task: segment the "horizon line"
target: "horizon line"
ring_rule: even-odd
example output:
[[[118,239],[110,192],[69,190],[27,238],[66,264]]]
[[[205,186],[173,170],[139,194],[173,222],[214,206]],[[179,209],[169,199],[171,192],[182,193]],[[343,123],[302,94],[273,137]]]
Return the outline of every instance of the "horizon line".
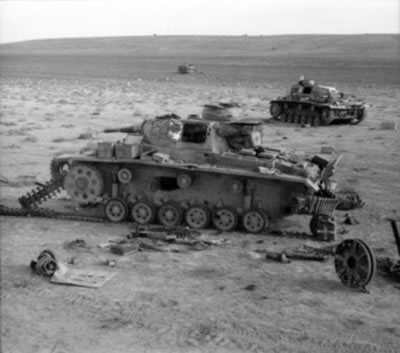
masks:
[[[367,32],[365,33],[298,33],[276,34],[207,34],[161,34],[153,33],[155,34],[132,35],[116,35],[106,36],[102,35],[97,36],[67,37],[39,38],[5,42],[0,42],[0,45],[9,44],[18,44],[22,43],[40,41],[63,40],[95,39],[108,38],[126,38],[149,37],[268,37],[291,36],[355,36],[378,35],[400,35],[399,33],[393,32],[394,33],[386,32]]]

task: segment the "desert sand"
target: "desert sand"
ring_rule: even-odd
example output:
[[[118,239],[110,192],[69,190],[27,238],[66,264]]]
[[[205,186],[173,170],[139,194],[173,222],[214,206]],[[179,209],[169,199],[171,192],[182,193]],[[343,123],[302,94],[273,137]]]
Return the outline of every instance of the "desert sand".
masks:
[[[17,207],[19,197],[50,177],[49,165],[54,154],[76,151],[104,140],[113,141],[117,136],[102,133],[103,128],[128,126],[160,114],[175,113],[183,117],[201,112],[202,104],[230,99],[242,105],[242,118],[253,117],[264,119],[264,144],[318,153],[323,145],[333,146],[343,157],[335,175],[339,190],[357,192],[365,202],[365,207],[350,212],[360,223],[346,226],[342,223],[344,212],[336,211],[339,230],[345,228],[347,233],[338,235],[338,239],[359,238],[368,243],[378,256],[399,257],[387,217],[400,218],[400,116],[399,35],[364,36],[238,37],[193,38],[167,37],[38,41],[0,46],[0,137],[2,182],[0,186],[1,204]],[[265,352],[398,352],[400,339],[400,285],[379,273],[369,286],[369,294],[347,288],[337,279],[332,259],[324,263],[297,261],[285,265],[254,256],[254,249],[278,250],[301,245],[305,240],[236,232],[217,236],[230,239],[230,243],[196,252],[178,253],[139,252],[121,257],[97,246],[111,239],[117,239],[130,231],[129,223],[105,224],[37,218],[2,217],[1,222],[1,347],[2,352]],[[269,102],[286,91],[301,74],[356,95],[367,102],[368,116],[360,125],[336,125],[315,129],[269,121]],[[31,272],[28,264],[45,248],[53,249],[60,260],[66,263],[73,257],[76,268],[98,268],[118,272],[114,278],[99,289],[55,285]],[[293,216],[272,224],[273,228],[307,231],[308,219],[304,216]],[[42,205],[68,211],[76,208],[62,194]],[[177,75],[176,68],[184,62],[192,62],[199,71],[190,75]],[[65,249],[63,243],[77,238],[85,240],[89,249]],[[384,121],[397,122],[398,130],[381,130]],[[118,263],[113,269],[105,266],[107,259],[115,259]]]

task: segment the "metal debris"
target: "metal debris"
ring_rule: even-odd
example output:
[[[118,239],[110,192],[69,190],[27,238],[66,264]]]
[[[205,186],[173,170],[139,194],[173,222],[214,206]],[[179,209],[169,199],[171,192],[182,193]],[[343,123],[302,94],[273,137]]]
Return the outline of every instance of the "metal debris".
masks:
[[[39,255],[37,259],[37,261],[32,260],[30,264],[31,269],[37,273],[39,275],[47,277],[51,277],[58,268],[58,266],[55,255],[54,254],[51,250],[47,249],[42,251]]]
[[[335,256],[335,269],[338,276],[342,283],[348,287],[361,289],[366,291],[365,286],[371,281],[375,274],[377,265],[377,262],[374,254],[365,242],[359,239],[346,239],[337,246]]]

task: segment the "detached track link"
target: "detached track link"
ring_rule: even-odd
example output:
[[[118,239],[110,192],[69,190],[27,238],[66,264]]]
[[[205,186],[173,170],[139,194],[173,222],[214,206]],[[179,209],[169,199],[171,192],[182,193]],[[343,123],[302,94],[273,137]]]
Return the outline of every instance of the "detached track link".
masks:
[[[53,210],[45,208],[34,208],[30,209],[18,208],[13,208],[2,205],[0,205],[0,216],[30,217],[38,217],[58,219],[67,220],[81,221],[90,222],[104,223],[109,222],[105,219],[96,217],[87,216],[83,216],[72,213],[67,213],[57,212]]]
[[[37,205],[51,198],[63,189],[64,175],[61,175],[53,180],[53,179],[40,186],[18,199],[22,207],[23,208],[11,208],[0,204],[0,215],[6,216],[27,217],[38,217],[58,219],[103,223],[108,221],[104,219],[96,217],[78,215],[74,213],[64,213],[45,208],[38,208]]]
[[[63,189],[64,176],[62,175],[56,179],[51,180],[42,185],[38,186],[36,189],[29,192],[26,195],[22,196],[18,199],[20,204],[24,209],[28,209],[32,207],[37,207],[38,204],[40,204],[55,195]]]

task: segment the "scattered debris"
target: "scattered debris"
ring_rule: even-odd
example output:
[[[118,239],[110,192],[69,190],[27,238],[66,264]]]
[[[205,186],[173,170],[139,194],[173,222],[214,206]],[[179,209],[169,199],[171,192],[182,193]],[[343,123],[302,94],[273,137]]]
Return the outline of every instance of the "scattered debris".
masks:
[[[67,249],[71,249],[84,248],[88,248],[90,247],[86,244],[85,240],[81,239],[75,239],[77,240],[69,241],[64,242],[64,248]]]
[[[112,273],[103,271],[82,269],[71,269],[63,264],[58,262],[53,251],[46,249],[40,253],[36,261],[31,261],[30,265],[31,269],[41,276],[50,277],[50,283],[66,284],[87,287],[99,288],[118,273]]]
[[[58,269],[54,273],[49,282],[60,284],[66,284],[85,287],[96,288],[103,286],[106,282],[110,280],[117,275],[117,272],[110,272],[99,270],[77,269],[71,269],[62,264],[58,264]]]
[[[362,208],[365,204],[365,202],[361,200],[360,196],[357,193],[353,192],[351,193],[338,193],[337,196],[337,202],[338,200],[336,207],[337,210],[350,210],[358,208]]]
[[[228,242],[226,238],[211,239],[206,236],[204,236],[198,231],[194,229],[178,227],[169,228],[164,226],[150,225],[146,226],[134,225],[135,230],[125,236],[119,242],[107,246],[107,244],[102,244],[102,248],[110,247],[111,252],[118,255],[125,255],[133,252],[144,251],[154,251],[165,252],[170,251],[177,252],[181,252],[175,245],[182,245],[192,250],[203,250],[212,246],[218,246]]]
[[[37,261],[32,260],[30,264],[31,269],[37,273],[39,275],[43,276],[50,277],[54,274],[58,267],[58,266],[55,255],[54,254],[51,250],[47,249],[42,251],[39,255],[37,259]]]
[[[290,263],[290,260],[296,260],[319,261],[325,261],[328,259],[328,255],[318,253],[315,249],[302,247],[297,249],[293,250],[286,249],[280,252],[275,252],[267,250],[258,250],[257,252],[265,253],[266,259],[282,262],[280,263]]]
[[[380,128],[382,130],[397,130],[397,122],[395,121],[383,121],[382,123],[381,121]]]
[[[280,252],[275,252],[265,251],[266,255],[265,255],[267,260],[268,259],[281,262],[282,263],[289,263],[291,262],[287,257],[285,253],[286,252],[278,253]]]
[[[323,154],[334,154],[336,151],[335,147],[331,146],[322,146],[321,149],[320,153]]]
[[[347,212],[344,216],[344,218],[343,223],[349,225],[354,225],[359,224],[359,221],[352,215],[348,213]]]
[[[256,289],[256,285],[252,284],[249,285],[244,288],[244,289],[248,291],[254,291]]]
[[[115,267],[117,265],[117,261],[113,259],[107,259],[107,260],[106,262],[107,266],[111,267]]]

